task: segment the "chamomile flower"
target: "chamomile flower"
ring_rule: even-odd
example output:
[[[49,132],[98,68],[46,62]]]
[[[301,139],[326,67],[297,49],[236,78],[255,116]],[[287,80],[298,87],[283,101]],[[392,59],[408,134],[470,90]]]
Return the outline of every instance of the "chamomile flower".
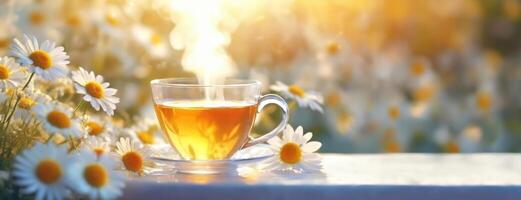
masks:
[[[5,15],[1,17],[0,18],[0,29],[2,29],[2,32],[0,32],[0,53],[1,55],[5,55],[8,50],[10,45],[11,45],[12,39],[17,33],[18,32],[18,28],[14,23],[14,17],[5,16]],[[2,9],[1,7],[0,10]]]
[[[71,166],[67,172],[69,177],[68,182],[72,187],[73,190],[79,194],[84,195],[90,199],[115,199],[122,195],[122,189],[125,184],[125,175],[114,170],[117,166],[116,162],[106,155],[97,156],[97,154],[91,151],[81,151],[77,156],[76,162]]]
[[[395,153],[403,151],[403,148],[397,138],[397,130],[396,130],[393,128],[389,128],[385,130],[384,130],[382,139],[381,144],[383,151],[389,153]]]
[[[162,140],[162,138],[158,136],[159,127],[155,121],[150,119],[144,119],[142,122],[132,127],[128,130],[128,134],[135,140],[133,141],[139,141],[143,144],[148,145],[160,144],[164,143]]]
[[[75,95],[75,91],[73,82],[70,78],[66,77],[68,78],[63,78],[57,79],[52,82],[48,82],[48,81],[44,83],[47,87],[47,94],[55,99],[60,99],[60,98],[64,99],[69,98]],[[38,81],[36,81],[35,84],[38,84]]]
[[[23,152],[15,158],[13,174],[16,179],[15,183],[22,188],[22,192],[26,194],[35,194],[35,199],[63,199],[68,196],[68,191],[66,187],[66,170],[70,161],[67,151],[66,145],[58,146],[52,143],[44,144],[38,143],[33,147]]]
[[[116,103],[119,103],[119,98],[114,96],[118,89],[109,88],[109,82],[103,82],[103,77],[100,75],[95,75],[93,71],[89,72],[80,67],[80,69],[76,71],[72,72],[72,78],[75,83],[75,87],[78,94],[84,94],[83,99],[91,104],[95,110],[99,111],[100,108],[108,114],[113,115],[116,108]]]
[[[435,130],[433,134],[434,134],[433,139],[435,143],[437,143],[442,151],[446,153],[459,153],[461,148],[456,138],[452,135],[450,130],[448,126],[446,125],[442,125],[444,126],[439,127]]]
[[[111,141],[103,138],[95,137],[88,137],[90,138],[86,138],[81,144],[82,148],[86,150],[94,152],[97,156],[101,156],[107,154],[109,151],[110,153],[110,149],[109,142]]]
[[[143,46],[150,55],[155,58],[164,58],[168,55],[169,51],[169,47],[167,41],[163,36],[159,34],[154,30],[145,26],[141,25],[136,25],[132,28],[132,32],[135,39],[141,46]]]
[[[270,148],[275,156],[268,159],[261,167],[268,170],[291,170],[297,172],[321,170],[321,157],[315,152],[321,147],[321,143],[316,141],[309,142],[312,137],[311,131],[303,135],[303,129],[300,125],[295,131],[289,124],[284,131],[282,138],[277,136],[267,141],[270,146]]]
[[[114,139],[114,133],[113,135],[114,128],[112,124],[110,119],[103,119],[98,117],[92,116],[84,118],[84,123],[83,123],[87,130],[87,137],[95,137],[102,138],[106,140],[110,140]]]
[[[50,134],[59,133],[65,136],[73,136],[77,137],[82,136],[84,131],[81,127],[78,120],[72,117],[72,109],[66,105],[51,103],[40,103],[33,109],[39,119],[41,123],[43,128]]]
[[[11,87],[16,87],[22,84],[26,76],[25,72],[20,67],[14,60],[14,59],[7,57],[1,57],[0,60],[0,89],[5,89]]]
[[[120,8],[113,6],[107,6],[102,9],[97,9],[90,12],[93,15],[89,17],[91,17],[96,27],[104,34],[115,40],[121,40],[125,35],[126,37],[124,30],[127,23],[124,14]]]
[[[60,46],[58,48],[55,43],[47,40],[40,44],[34,36],[24,35],[24,40],[15,39],[14,43],[11,47],[11,55],[17,59],[17,61],[20,65],[29,67],[29,71],[38,75],[44,79],[51,81],[58,78],[67,76],[69,71],[67,67],[69,63],[69,56],[64,52],[64,48]]]
[[[403,125],[401,124],[406,123],[409,116],[407,104],[400,96],[392,94],[385,94],[385,99],[381,98],[381,100],[377,100],[373,102],[372,109],[369,116],[371,121],[376,121],[380,124],[386,127]]]
[[[37,104],[44,103],[49,103],[52,99],[48,96],[47,95],[36,90],[29,90],[22,93],[21,96],[19,103],[14,116],[17,118],[27,119],[27,118],[32,116],[35,111],[36,110],[34,110]]]
[[[75,9],[69,10],[62,12],[60,18],[61,24],[60,28],[65,28],[60,30],[61,31],[66,33],[64,34],[73,34],[69,36],[71,36],[74,38],[78,39],[82,37],[87,32],[85,31],[91,30],[93,24],[88,21],[89,15],[88,17],[88,13],[89,9],[86,8],[82,10],[80,9]]]
[[[275,91],[280,93],[287,98],[293,99],[297,102],[299,106],[304,107],[308,107],[314,110],[321,112],[323,112],[323,109],[321,105],[323,102],[323,97],[320,95],[316,93],[311,91],[307,92],[299,86],[294,84],[289,86],[281,82],[277,81],[276,84],[271,86],[270,88]]]
[[[9,88],[5,90],[1,90],[0,93],[0,103],[6,103],[6,101],[8,101],[12,100],[15,94],[16,90],[13,88]]]
[[[57,12],[57,7],[48,5],[36,5],[33,3],[23,6],[16,6],[15,11],[17,15],[16,20],[16,25],[20,30],[22,32],[31,34],[41,38],[51,39],[55,41],[58,41],[62,39],[61,32],[57,30],[57,22],[55,13]]]
[[[141,146],[136,143],[128,138],[121,138],[116,144],[116,148],[117,146],[116,152],[120,161],[122,168],[135,173],[142,174],[146,167],[151,167],[154,165],[153,161],[149,158],[149,154],[148,149]]]
[[[408,83],[412,85],[417,84],[418,81],[422,79],[428,78],[429,76],[433,76],[433,73],[431,69],[432,68],[431,64],[428,59],[427,59],[419,57],[418,58],[414,58],[409,64],[408,71],[407,73],[404,73],[410,78],[406,81],[408,81]]]
[[[501,96],[497,92],[497,87],[495,83],[491,81],[487,81],[483,83],[480,83],[479,88],[476,92],[471,98],[473,106],[471,110],[476,116],[485,117],[485,118],[497,115],[497,111],[500,109],[501,101]]]
[[[459,135],[458,142],[459,143],[461,152],[468,152],[466,153],[474,152],[478,152],[483,150],[481,149],[484,145],[480,144],[482,143],[483,134],[483,130],[480,126],[472,124],[470,124],[466,127],[465,127]]]

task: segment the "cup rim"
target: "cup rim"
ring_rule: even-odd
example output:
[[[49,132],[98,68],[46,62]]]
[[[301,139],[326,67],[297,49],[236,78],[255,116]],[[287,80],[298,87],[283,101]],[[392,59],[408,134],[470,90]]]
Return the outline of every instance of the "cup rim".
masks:
[[[225,79],[226,83],[222,84],[200,84],[196,78],[163,78],[159,79],[155,79],[150,81],[151,86],[157,85],[159,86],[180,87],[239,87],[256,86],[260,86],[261,82],[256,80],[248,79]]]

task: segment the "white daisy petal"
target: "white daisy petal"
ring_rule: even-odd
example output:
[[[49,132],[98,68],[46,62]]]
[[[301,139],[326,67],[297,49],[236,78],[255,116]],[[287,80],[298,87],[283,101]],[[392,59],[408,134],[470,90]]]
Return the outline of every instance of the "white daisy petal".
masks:
[[[121,177],[121,172],[115,171],[112,165],[112,160],[106,155],[97,156],[93,151],[82,151],[76,156],[79,158],[67,172],[69,176],[68,182],[74,191],[82,195],[86,195],[91,199],[116,199],[122,194],[121,191],[124,186],[125,179]],[[106,176],[107,182],[101,186],[96,182],[90,182],[85,176]],[[86,171],[89,168],[95,167],[99,170],[93,171]],[[99,173],[99,171],[105,171],[105,173]]]
[[[310,161],[315,161],[320,160],[323,158],[317,153],[309,153],[304,155],[305,160]]]
[[[53,47],[49,41],[45,41],[40,45],[37,40],[35,36],[24,35],[24,42],[22,42],[18,39],[13,40],[15,43],[11,49],[10,55],[14,56],[19,64],[25,67],[28,67],[30,72],[33,72],[42,78],[51,81],[58,78],[65,77],[67,74],[67,67],[65,63],[69,63],[68,56],[56,56],[61,54],[66,55],[62,47],[51,49],[48,48]],[[34,53],[38,53],[38,58],[40,59],[35,60],[30,56]],[[35,66],[37,65],[44,65],[42,66]]]
[[[292,129],[291,125],[287,125],[283,133],[283,135],[282,139],[285,141],[288,141],[292,138],[290,137],[294,134],[293,127]]]
[[[309,153],[317,151],[322,145],[320,142],[313,141],[308,143],[307,143],[302,146],[303,151]]]
[[[68,164],[71,163],[68,156],[64,146],[57,146],[54,144],[44,144],[38,143],[31,148],[26,150],[16,157],[14,166],[25,165],[31,162],[30,166],[26,166],[22,168],[15,168],[13,174],[16,178],[15,184],[21,187],[23,193],[29,194],[31,193],[35,193],[35,199],[47,199],[51,198],[62,199],[68,196],[66,189],[67,185],[65,184],[67,176],[61,172],[68,168]],[[38,167],[44,167],[45,171],[38,171]]]
[[[277,81],[276,84],[270,86],[270,90],[271,89],[279,93],[286,98],[294,100],[300,107],[308,107],[313,110],[323,113],[323,109],[321,105],[323,102],[323,97],[319,94],[313,91],[305,91],[297,85],[293,85],[289,86],[281,82]]]
[[[102,110],[108,114],[113,115],[116,108],[116,103],[119,103],[119,98],[113,96],[116,94],[117,90],[112,88],[107,88],[110,84],[103,81],[103,77],[99,75],[95,75],[93,71],[87,72],[84,68],[80,67],[79,70],[72,72],[72,80],[76,83],[75,85],[77,93],[84,95],[83,99],[91,104],[93,108],[97,111]],[[89,87],[86,86],[89,84]]]
[[[318,150],[321,146],[321,143],[316,141],[308,142],[312,138],[312,133],[307,133],[303,136],[303,129],[300,125],[295,131],[291,126],[288,125],[282,134],[282,138],[276,137],[268,140],[269,148],[275,156],[268,159],[260,167],[267,170],[283,169],[282,170],[288,169],[299,172],[302,171],[307,171],[320,170],[321,167],[320,162],[320,156],[314,152]],[[298,143],[296,145],[291,143]],[[294,153],[299,152],[301,153]]]
[[[116,143],[116,147],[117,147],[115,151],[116,153],[115,157],[117,157],[119,161],[118,164],[120,166],[119,168],[125,169],[130,172],[141,174],[144,169],[150,167],[154,165],[154,162],[150,159],[149,154],[149,149],[146,147],[134,141],[127,137],[123,137]],[[136,156],[140,156],[143,161],[141,166],[137,166],[126,163],[122,158],[129,153],[135,154]]]
[[[34,107],[34,112],[42,124],[45,130],[50,134],[60,133],[62,135],[78,137],[83,135],[83,129],[80,129],[78,123],[80,122],[76,119],[72,118],[72,109],[66,105],[57,103],[47,102],[40,102]]]
[[[274,137],[268,140],[267,143],[278,148],[280,148],[281,144],[282,146],[282,141],[279,137],[275,136],[277,137]]]
[[[7,57],[0,57],[0,90],[4,90],[15,87],[22,84],[25,80],[25,78],[26,74],[22,71],[20,66],[11,58]]]
[[[118,89],[108,88],[105,90],[105,94],[109,96],[116,94],[117,90]]]
[[[303,138],[302,139],[303,130],[302,126],[298,126],[293,135],[293,139],[291,140],[299,144],[302,144]]]
[[[307,143],[312,138],[313,134],[310,132],[306,133],[304,136],[303,134],[303,139],[304,139],[303,143]]]

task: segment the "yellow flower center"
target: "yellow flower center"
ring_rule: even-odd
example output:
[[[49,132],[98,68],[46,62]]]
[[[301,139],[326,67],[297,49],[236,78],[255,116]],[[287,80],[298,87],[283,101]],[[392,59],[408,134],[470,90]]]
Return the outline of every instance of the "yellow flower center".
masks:
[[[90,164],[85,168],[84,173],[84,177],[88,184],[99,189],[107,184],[109,179],[107,170],[102,165],[98,164]]]
[[[328,44],[326,48],[328,54],[329,53],[331,55],[337,54],[340,49],[340,45],[336,42],[332,42]]]
[[[289,89],[289,92],[295,95],[300,97],[304,97],[305,95],[305,91],[299,86],[294,84],[290,86],[289,85],[288,91]]]
[[[434,95],[435,89],[433,86],[427,85],[425,86],[423,86],[415,90],[413,93],[414,100],[420,102],[424,102],[431,99]]]
[[[61,179],[62,175],[62,171],[60,165],[55,161],[50,159],[46,159],[39,162],[39,163],[36,167],[35,174],[39,181],[49,185],[55,183]]]
[[[102,98],[104,95],[104,89],[101,84],[100,84],[96,82],[92,81],[93,82],[90,82],[85,85],[85,90],[86,88],[87,93],[93,97],[98,98]]]
[[[401,150],[399,143],[394,139],[387,139],[389,140],[385,140],[384,145],[385,151],[390,153],[394,153],[402,151]]]
[[[10,39],[8,38],[0,38],[0,49],[8,47],[10,44]]]
[[[36,103],[35,101],[29,98],[25,97],[21,98],[19,102],[18,107],[26,110],[30,110]]]
[[[463,130],[463,136],[464,136],[468,139],[475,142],[479,142],[481,140],[482,134],[482,130],[479,126],[473,125],[471,125],[467,127]]]
[[[5,80],[9,78],[10,76],[10,71],[8,67],[4,65],[0,64],[0,79]]]
[[[425,65],[421,63],[417,62],[418,63],[413,63],[410,68],[411,75],[412,74],[416,76],[420,76],[425,73],[426,69]]]
[[[48,113],[47,117],[47,121],[52,125],[55,127],[62,128],[69,128],[71,125],[71,121],[69,117],[64,113],[59,111],[52,111]]]
[[[395,153],[401,151],[401,148],[399,142],[395,139],[396,133],[395,129],[386,129],[383,136],[383,145],[385,152]]]
[[[130,171],[137,172],[141,171],[143,168],[143,159],[141,155],[141,154],[132,151],[127,153],[122,157],[123,164],[125,165],[126,169]]]
[[[288,164],[294,164],[299,163],[302,157],[302,152],[300,147],[298,144],[291,142],[284,144],[281,149],[279,155],[281,161]]]
[[[488,93],[484,92],[481,92],[477,94],[476,99],[476,103],[477,107],[483,111],[486,111],[490,109],[492,105],[492,99],[490,95]]]
[[[155,33],[152,33],[150,36],[149,41],[150,39],[150,41],[153,45],[157,45],[161,43],[162,41],[162,40],[161,36]]]
[[[459,145],[455,142],[451,140],[452,141],[447,142],[444,147],[445,151],[449,153],[458,153],[460,150]]]
[[[146,131],[142,131],[137,133],[138,138],[145,144],[154,144],[155,142],[155,140],[154,135]]]
[[[72,27],[79,27],[77,26],[81,25],[81,20],[79,16],[75,15],[69,15],[66,19],[66,24]]]
[[[119,26],[120,24],[120,20],[111,14],[107,14],[105,17],[106,22],[110,25],[113,26]]]
[[[46,52],[41,50],[39,50],[32,52],[29,56],[29,58],[33,61],[33,65],[40,68],[45,70],[50,68],[52,64],[52,59],[50,55]]]
[[[348,112],[341,112],[337,117],[337,127],[342,130],[346,130],[350,129],[350,128],[352,124],[354,119],[353,118]]]
[[[332,106],[335,106],[339,104],[341,100],[341,97],[339,93],[335,92],[331,93],[326,97],[326,103]]]
[[[43,14],[39,11],[34,11],[29,14],[29,19],[30,23],[34,25],[38,25],[42,24],[45,20],[45,15]]]
[[[388,114],[391,119],[395,120],[399,118],[400,114],[400,110],[397,106],[391,105],[388,109]]]
[[[89,129],[89,135],[96,136],[97,136],[103,132],[104,130],[104,126],[98,123],[93,121],[90,121],[86,123],[87,128]]]
[[[97,148],[93,148],[93,151],[98,157],[104,154],[105,150],[104,149],[100,147],[95,147]]]

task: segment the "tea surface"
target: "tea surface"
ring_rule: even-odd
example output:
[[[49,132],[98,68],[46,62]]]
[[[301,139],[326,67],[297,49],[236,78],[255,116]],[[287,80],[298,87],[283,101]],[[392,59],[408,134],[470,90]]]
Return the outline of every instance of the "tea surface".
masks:
[[[215,160],[226,159],[232,156],[246,141],[254,121],[256,113],[257,105],[243,102],[225,101],[167,101],[155,104],[155,110],[164,133],[166,137],[183,158],[194,160]]]

